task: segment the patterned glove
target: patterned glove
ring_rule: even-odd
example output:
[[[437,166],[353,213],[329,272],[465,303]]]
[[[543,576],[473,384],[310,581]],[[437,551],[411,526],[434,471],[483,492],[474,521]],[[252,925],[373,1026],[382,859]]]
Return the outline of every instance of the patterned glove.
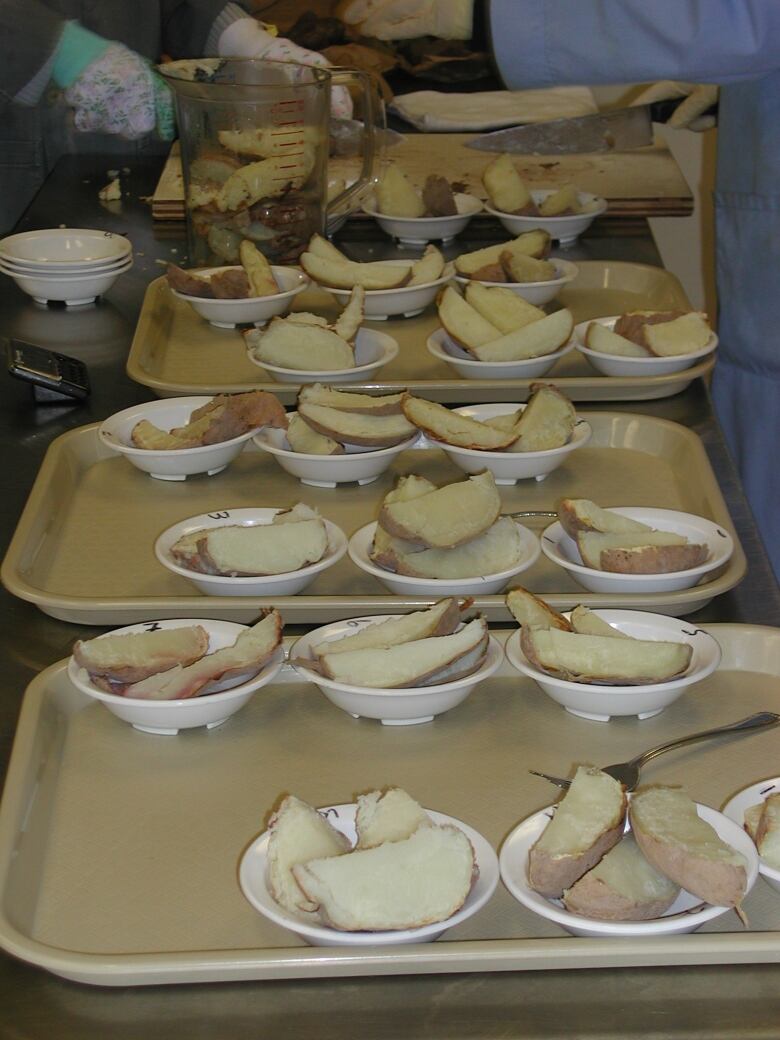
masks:
[[[224,57],[262,58],[268,60],[294,62],[299,64],[329,68],[331,63],[321,54],[301,47],[287,39],[275,36],[267,31],[253,17],[235,20],[220,36],[218,47],[219,56]],[[342,86],[333,86],[331,93],[331,113],[335,118],[344,119],[351,118],[353,109],[352,103],[348,90]]]
[[[341,9],[340,16],[346,24],[356,28],[362,35],[383,40],[411,39],[427,35],[445,39],[468,40],[472,34],[474,0],[351,0]]]
[[[679,98],[683,99],[670,118],[666,125],[676,128],[684,128],[699,132],[712,128],[717,124],[716,114],[703,114],[716,105],[718,100],[718,86],[710,84],[698,84],[675,81],[660,81],[643,90],[632,102],[633,105],[653,103],[657,101]]]
[[[74,122],[78,130],[120,135],[130,139],[137,139],[155,130],[165,140],[172,140],[174,129],[173,107],[169,90],[145,60],[122,44],[110,43],[102,54],[87,66],[65,92],[65,100],[75,111]]]

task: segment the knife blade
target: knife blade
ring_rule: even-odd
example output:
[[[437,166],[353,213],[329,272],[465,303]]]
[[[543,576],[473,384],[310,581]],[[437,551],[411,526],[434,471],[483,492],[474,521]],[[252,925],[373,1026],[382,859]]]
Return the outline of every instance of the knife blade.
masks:
[[[508,128],[481,135],[467,142],[467,147],[490,152],[505,152],[525,154],[568,154],[592,152],[625,151],[649,145],[653,142],[652,121],[665,122],[680,103],[678,99],[608,111],[580,117],[559,119],[553,121]]]

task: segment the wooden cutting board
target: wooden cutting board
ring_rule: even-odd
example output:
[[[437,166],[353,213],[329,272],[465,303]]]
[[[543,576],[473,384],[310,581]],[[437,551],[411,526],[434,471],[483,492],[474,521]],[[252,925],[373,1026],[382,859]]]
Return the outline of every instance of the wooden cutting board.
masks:
[[[663,140],[658,138],[653,146],[626,152],[553,156],[514,156],[518,170],[530,188],[552,188],[571,182],[580,190],[594,193],[607,199],[609,204],[605,218],[615,219],[644,216],[687,216],[693,209],[692,193],[677,163]],[[388,161],[398,165],[420,187],[429,173],[438,173],[466,186],[465,191],[486,199],[480,176],[492,156],[464,147],[474,134],[408,134],[403,142],[387,152]],[[175,142],[151,201],[154,220],[183,220],[185,216],[183,184],[178,144]],[[356,158],[334,157],[329,164],[329,176],[347,178],[356,174],[359,163]]]

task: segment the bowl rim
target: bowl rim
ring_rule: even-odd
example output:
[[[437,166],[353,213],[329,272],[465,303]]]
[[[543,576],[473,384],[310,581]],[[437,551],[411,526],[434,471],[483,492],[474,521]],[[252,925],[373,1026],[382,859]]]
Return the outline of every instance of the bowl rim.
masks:
[[[495,893],[500,875],[498,857],[490,842],[474,828],[457,818],[441,812],[424,808],[435,824],[448,824],[459,827],[472,843],[480,877],[473,886],[463,906],[447,919],[414,929],[371,931],[362,932],[338,930],[321,924],[315,925],[296,918],[274,901],[267,886],[267,848],[269,833],[268,828],[249,842],[242,852],[238,866],[239,885],[245,898],[255,910],[280,926],[302,937],[324,940],[343,940],[340,944],[348,946],[397,945],[406,939],[434,937],[468,919],[482,909]],[[261,886],[273,907],[260,907],[248,893],[245,879],[251,868],[250,858],[258,858],[263,872]],[[356,803],[341,803],[317,808],[322,815],[333,809],[346,815],[351,809],[353,818],[357,807]],[[340,818],[338,814],[333,822],[335,827]],[[471,899],[478,887],[482,889]]]
[[[507,659],[518,671],[539,683],[548,683],[565,692],[605,695],[627,696],[655,691],[661,694],[699,682],[710,675],[719,667],[722,655],[721,646],[714,637],[703,629],[696,628],[696,633],[705,636],[714,652],[714,660],[664,682],[629,685],[586,683],[567,680],[546,673],[529,662],[522,650],[520,643],[520,627],[510,634],[506,641],[505,648]],[[661,618],[671,621],[679,620],[648,611],[591,608],[592,612],[602,617],[606,614],[620,614],[644,619]],[[678,628],[682,629],[687,624],[681,621]]]
[[[231,299],[219,299],[185,294],[169,285],[167,287],[174,296],[189,303],[196,302],[200,305],[216,305],[236,308],[241,305],[268,303],[295,296],[309,286],[311,280],[301,269],[288,265],[271,265],[272,272],[275,277],[278,270],[298,274],[298,282],[292,288],[283,290],[273,294]],[[191,269],[199,273],[206,272],[211,274],[229,270],[244,270],[243,266],[234,264],[207,268]]]
[[[116,278],[120,275],[131,269],[134,263],[132,257],[128,262],[118,267],[107,270],[101,270],[86,274],[74,274],[68,275],[43,272],[9,271],[0,266],[0,271],[17,282],[21,280],[59,286],[64,286],[78,285],[85,282],[92,283]]]
[[[714,521],[679,510],[666,509],[662,507],[622,506],[610,506],[609,510],[634,519],[642,521],[642,516],[635,514],[664,513],[698,521],[707,525],[712,529],[711,533],[717,532],[724,536],[724,553],[720,555],[713,553],[712,558],[697,566],[676,571],[648,574],[631,574],[599,570],[567,559],[559,549],[561,538],[567,536],[559,520],[554,521],[545,528],[539,536],[542,550],[552,562],[576,573],[613,579],[622,582],[634,580],[649,583],[665,579],[699,577],[725,564],[734,553],[734,540],[730,533]]]
[[[350,536],[347,550],[351,560],[362,570],[381,580],[385,578],[407,585],[410,590],[417,588],[436,588],[436,584],[449,586],[457,582],[464,588],[464,594],[479,590],[480,586],[487,582],[506,581],[530,568],[538,561],[541,551],[538,536],[529,528],[514,520],[515,525],[521,530],[524,545],[531,549],[528,559],[521,560],[520,565],[500,572],[468,578],[446,578],[442,579],[400,575],[376,566],[367,555],[358,552],[357,545],[363,540],[372,537],[377,525],[377,521],[373,521],[359,528]],[[537,544],[532,548],[534,540]]]
[[[397,357],[400,349],[398,342],[392,336],[382,331],[368,328],[361,326],[356,336],[363,334],[372,337],[380,337],[375,341],[382,352],[382,356],[371,362],[349,368],[336,369],[324,371],[320,370],[291,369],[273,365],[258,360],[253,357],[251,348],[246,347],[246,353],[251,363],[270,372],[296,376],[308,382],[313,379],[323,382],[346,374],[365,373],[388,364]]]
[[[459,357],[450,353],[439,341],[444,337],[451,341],[449,335],[443,327],[439,326],[428,335],[426,342],[426,347],[433,356],[440,360],[450,363],[481,367],[492,366],[507,369],[522,366],[530,366],[545,361],[555,362],[572,351],[575,347],[575,343],[572,337],[556,351],[533,358],[510,361],[482,361],[469,357]]]
[[[647,936],[671,934],[692,930],[726,912],[731,908],[704,903],[700,911],[682,911],[643,921],[606,921],[602,919],[588,918],[573,912],[531,889],[526,880],[524,884],[516,884],[517,869],[510,870],[510,862],[517,862],[512,843],[523,840],[523,831],[531,831],[526,839],[539,836],[544,828],[539,830],[543,816],[550,818],[550,805],[522,819],[506,836],[499,851],[499,867],[503,883],[514,899],[535,913],[566,928],[567,925],[594,936]],[[746,894],[750,892],[758,876],[758,858],[754,845],[752,855],[748,846],[752,844],[748,836],[725,814],[702,803],[695,802],[699,816],[712,825],[720,835],[723,829],[740,847],[736,849],[747,859],[747,881]],[[736,839],[738,833],[748,841]],[[694,921],[693,929],[686,927]],[[720,823],[721,831],[714,825]],[[629,829],[627,818],[625,830]]]
[[[170,571],[189,580],[212,584],[216,587],[227,586],[241,588],[252,585],[277,583],[316,574],[339,561],[347,553],[347,536],[340,527],[325,517],[321,517],[325,525],[328,538],[328,547],[325,554],[320,559],[297,570],[268,575],[230,576],[205,574],[188,569],[176,563],[166,555],[166,551],[161,544],[174,529],[210,514],[198,514],[171,525],[158,535],[154,543],[154,552],[158,561]],[[250,523],[248,516],[243,523],[237,518],[235,525],[216,525],[249,527],[270,525],[273,515],[285,511],[284,507],[241,507],[229,510],[231,517],[241,513],[269,513],[268,522]],[[205,525],[202,530],[208,529]]]
[[[585,419],[578,416],[575,421],[574,430],[570,439],[563,445],[556,448],[533,451],[512,453],[504,451],[473,449],[449,444],[439,440],[426,433],[425,435],[431,444],[453,454],[469,458],[484,458],[491,461],[528,460],[543,460],[560,455],[564,455],[585,446],[592,436],[592,425]],[[507,414],[514,409],[525,409],[527,402],[514,405],[508,404],[506,412],[497,414]],[[452,411],[462,415],[463,410],[479,407],[478,404],[455,407]],[[494,403],[503,406],[503,401]]]
[[[743,814],[742,820],[736,819],[737,805],[754,793],[759,796],[759,801],[763,800],[762,793],[775,793],[780,790],[780,777],[773,777],[753,782],[741,788],[725,802],[721,811],[739,826],[744,826],[744,811],[740,810]],[[776,883],[780,885],[780,869],[767,864],[756,848],[759,858],[759,873]],[[758,804],[758,802],[752,802],[749,804]]]
[[[109,255],[88,260],[35,260],[30,262],[48,264],[80,264],[103,263],[114,258],[118,258],[132,252],[132,242],[126,236],[109,230],[101,229],[59,227],[57,228],[45,228],[13,233],[0,238],[0,257],[22,260],[27,258],[18,257],[8,250],[9,243],[17,243],[22,240],[29,241],[36,241],[48,236],[53,236],[57,238],[64,238],[70,235],[88,236],[93,238],[110,240],[118,242],[120,246],[119,251]]]
[[[489,288],[495,287],[508,289],[512,291],[517,288],[533,289],[537,288],[541,289],[566,284],[576,279],[579,274],[579,268],[575,263],[564,258],[552,257],[549,261],[563,272],[556,278],[539,281],[521,282],[497,282],[471,278],[456,272],[454,278],[459,284],[467,286],[469,283],[476,282]]]
[[[485,210],[495,217],[530,222],[550,221],[554,223],[582,219],[593,219],[605,212],[608,207],[608,202],[606,198],[590,192],[582,191],[577,189],[578,199],[584,196],[589,200],[598,203],[597,208],[584,213],[544,216],[540,214],[514,214],[496,209],[488,202],[483,203]],[[551,189],[533,189],[529,192],[536,202],[543,200],[559,189]]]
[[[368,448],[364,451],[359,451],[326,456],[318,454],[297,452],[289,448],[283,448],[270,444],[266,427],[261,427],[253,439],[257,446],[270,454],[303,461],[318,462],[337,466],[345,464],[345,460],[366,459],[380,458],[386,456],[391,456],[407,449],[411,449],[422,434],[419,430],[405,440],[393,445],[377,448]],[[292,411],[287,413],[288,419],[298,412]]]
[[[383,213],[364,204],[362,208],[364,213],[379,220],[391,221],[408,224],[411,228],[418,227],[424,223],[432,223],[439,226],[439,222],[455,221],[473,217],[487,205],[477,196],[469,192],[455,192],[453,197],[473,200],[478,203],[478,207],[467,212],[435,217],[402,217]]]
[[[284,648],[280,644],[266,662],[253,676],[230,688],[201,696],[163,700],[127,697],[101,690],[79,674],[85,670],[77,664],[72,654],[68,657],[67,670],[68,678],[82,693],[106,704],[134,708],[148,708],[152,712],[174,707],[187,710],[187,706],[203,705],[212,702],[211,697],[218,697],[222,703],[240,698],[253,692],[259,682],[263,685],[273,680],[285,663]],[[209,631],[208,626],[214,624],[217,619],[184,618],[180,619],[165,619],[166,623],[177,620],[183,624],[174,627],[180,627],[200,625]],[[148,622],[110,630],[97,636],[121,634],[130,629],[138,629]],[[236,625],[236,638],[251,626],[234,622],[220,621],[216,623]]]
[[[585,345],[581,337],[586,327],[594,321],[608,328],[613,327],[620,315],[611,315],[587,319],[574,325],[572,336],[576,349],[586,356],[591,356],[599,360],[634,363],[639,366],[668,363],[674,361],[696,361],[713,352],[719,346],[719,336],[711,329],[709,343],[700,350],[679,355],[665,356],[659,356],[649,355],[645,357],[622,356],[593,350]]]
[[[451,261],[447,261],[441,277],[432,281],[411,285],[402,286],[389,289],[373,290],[365,290],[365,299],[380,299],[403,293],[409,293],[432,288],[442,285],[452,280],[454,268]],[[318,283],[322,289],[337,297],[347,297],[351,295],[352,289],[347,289],[322,285]],[[390,266],[405,266],[415,261],[394,258],[382,262]]]

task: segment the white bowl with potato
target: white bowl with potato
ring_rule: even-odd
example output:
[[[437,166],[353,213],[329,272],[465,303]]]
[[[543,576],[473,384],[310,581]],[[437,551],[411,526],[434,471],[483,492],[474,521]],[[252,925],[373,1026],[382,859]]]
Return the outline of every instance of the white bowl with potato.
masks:
[[[664,561],[664,550],[670,548],[675,555],[687,556],[689,548],[691,559],[705,559],[695,565],[675,570],[659,570],[651,573],[619,572],[585,565],[576,541],[566,533],[559,520],[544,529],[541,538],[542,550],[551,561],[569,572],[578,583],[590,591],[600,593],[666,593],[691,588],[708,575],[724,566],[733,554],[734,544],[731,535],[719,525],[702,517],[680,511],[649,507],[610,507],[609,512],[647,526],[659,536],[637,535],[637,542],[657,550],[656,556],[662,566]]]
[[[616,920],[590,917],[568,910],[561,899],[545,896],[531,887],[528,870],[531,850],[545,831],[553,815],[553,807],[548,807],[530,815],[511,831],[501,847],[499,858],[501,878],[511,895],[521,904],[546,920],[559,925],[572,935],[585,937],[644,938],[694,932],[704,924],[728,913],[730,908],[703,902],[701,897],[681,888],[675,899],[661,915],[642,920]],[[727,816],[699,802],[695,806],[698,817],[713,828],[719,838],[745,859],[745,893],[750,892],[758,876],[758,857],[752,842],[745,832]]]
[[[494,282],[486,280],[478,280],[485,286],[499,286],[509,290],[536,306],[540,306],[554,299],[566,285],[575,280],[579,272],[578,267],[572,262],[559,258],[551,258],[550,262],[555,267],[555,277],[540,281],[516,282]],[[462,275],[456,275],[455,279],[460,285],[466,286],[475,280]]]
[[[275,280],[280,287],[278,292],[269,295],[232,299],[215,299],[186,294],[171,288],[173,295],[191,306],[193,310],[211,324],[220,328],[232,329],[241,324],[263,325],[273,317],[287,314],[296,296],[309,285],[309,279],[301,270],[291,267],[271,265],[271,270]],[[198,270],[197,274],[206,277],[232,269],[227,267]]]
[[[720,647],[714,637],[690,624],[664,615],[632,610],[593,610],[593,614],[619,632],[634,639],[685,644],[691,648],[690,660],[686,669],[667,681],[629,684],[569,681],[551,674],[529,660],[521,647],[521,630],[512,633],[506,644],[506,655],[511,664],[524,675],[534,680],[545,693],[572,714],[592,721],[607,722],[614,716],[636,716],[640,719],[652,718],[682,695],[687,688],[704,679],[715,671],[721,660]]]
[[[780,778],[776,777],[762,780],[749,785],[741,790],[728,801],[723,808],[723,813],[741,827],[747,829],[746,823],[751,812],[762,806],[765,800],[780,793]],[[759,872],[772,888],[780,893],[780,856],[774,859],[775,866],[771,864],[759,853]]]
[[[559,216],[546,216],[539,214],[520,215],[502,212],[485,203],[485,210],[500,221],[507,231],[515,235],[534,229],[540,228],[546,231],[563,246],[570,245],[600,216],[607,210],[607,203],[605,199],[588,192],[576,191],[577,204],[581,212],[564,214]],[[545,200],[555,194],[558,189],[538,189],[530,192],[536,207],[541,206]]]
[[[316,685],[331,702],[354,717],[362,717],[380,720],[385,725],[415,725],[431,721],[434,717],[452,709],[465,700],[477,684],[491,676],[500,666],[502,659],[501,646],[489,635],[484,655],[469,673],[447,681],[384,688],[352,684],[330,678],[307,666],[309,659],[314,666],[316,659],[312,648],[320,644],[334,642],[369,628],[373,625],[400,617],[399,615],[378,615],[335,622],[312,631],[301,637],[290,650],[290,661],[301,676]],[[413,643],[403,643],[408,653]],[[462,623],[458,632],[465,634],[465,627]]]
[[[378,211],[375,199],[370,200],[363,208],[364,212],[375,219],[384,232],[395,238],[405,245],[420,246],[432,241],[450,242],[458,234],[464,230],[472,218],[483,209],[483,203],[476,197],[467,193],[453,193],[457,214],[434,217],[403,217],[387,215]]]
[[[426,347],[432,356],[450,366],[464,379],[488,380],[503,379],[535,379],[547,374],[560,359],[572,351],[575,345],[573,339],[553,352],[542,356],[519,360],[507,361],[480,361],[459,346],[443,328],[438,328],[427,338]]]
[[[308,370],[284,367],[258,360],[249,349],[246,354],[251,362],[266,371],[277,381],[282,383],[297,384],[320,382],[333,383],[351,383],[368,381],[383,367],[395,359],[399,351],[398,341],[386,333],[366,328],[360,328],[356,335],[354,354],[355,363],[354,367],[331,370]]]
[[[625,356],[594,349],[588,345],[590,325],[601,326],[611,332],[614,328],[620,316],[606,316],[575,324],[573,338],[577,349],[598,372],[607,376],[624,377],[669,375],[686,369],[696,364],[715,350],[718,345],[718,336],[712,331],[706,346],[673,356],[652,356],[639,349],[637,356]]]

